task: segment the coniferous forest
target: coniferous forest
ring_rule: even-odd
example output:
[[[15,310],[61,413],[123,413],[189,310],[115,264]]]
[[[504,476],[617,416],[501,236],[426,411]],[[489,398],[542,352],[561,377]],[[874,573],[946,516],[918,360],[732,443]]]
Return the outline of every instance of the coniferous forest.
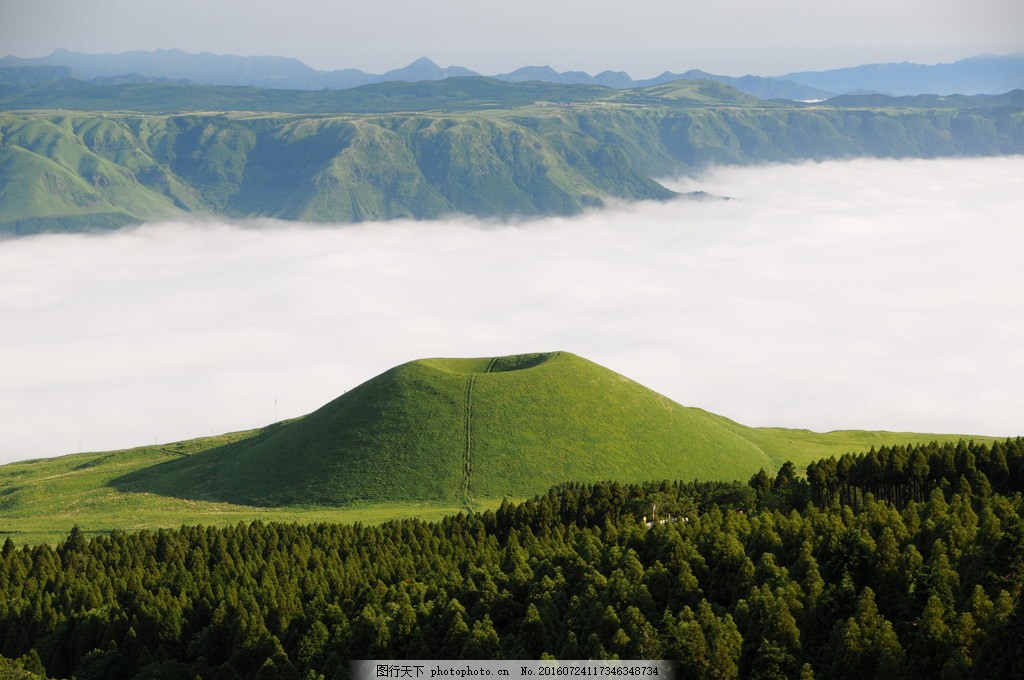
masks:
[[[377,526],[255,524],[109,534],[89,540],[76,528],[61,545],[16,546],[8,539],[0,553],[0,678],[347,678],[349,658],[674,658],[679,678],[1018,678],[1024,665],[1024,438],[987,445],[967,443],[888,448],[814,462],[804,475],[790,464],[736,483],[565,484],[522,504],[505,503],[495,512],[462,514],[434,523],[406,519]]]

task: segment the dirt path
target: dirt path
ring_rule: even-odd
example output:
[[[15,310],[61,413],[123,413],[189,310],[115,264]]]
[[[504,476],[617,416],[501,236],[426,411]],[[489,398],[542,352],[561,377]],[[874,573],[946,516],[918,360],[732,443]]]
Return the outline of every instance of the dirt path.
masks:
[[[475,375],[469,375],[467,383],[465,401],[465,448],[461,489],[461,502],[469,508],[470,503],[470,479],[472,471],[472,395],[475,382]]]

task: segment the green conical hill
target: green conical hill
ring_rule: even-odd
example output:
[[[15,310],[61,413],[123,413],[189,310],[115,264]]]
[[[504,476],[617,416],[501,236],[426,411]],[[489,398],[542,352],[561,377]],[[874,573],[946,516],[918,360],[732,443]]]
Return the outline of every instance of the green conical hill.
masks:
[[[560,352],[477,359],[429,359],[410,362],[381,374],[303,418],[268,428],[257,437],[136,472],[118,482],[125,490],[146,490],[172,496],[262,505],[313,504],[415,500],[465,503],[477,498],[530,496],[566,480],[737,479],[774,463],[757,445],[732,430],[729,422],[701,410],[683,407],[631,380],[573,354]]]
[[[177,498],[260,506],[331,506],[423,503],[457,506],[490,499],[530,497],[564,481],[725,480],[747,479],[762,468],[773,472],[787,459],[802,467],[812,460],[885,445],[955,441],[963,436],[850,430],[824,433],[782,428],[752,428],[697,408],[684,407],[606,368],[567,352],[466,359],[423,359],[400,365],[368,381],[306,416],[271,426],[222,446],[206,446],[163,463],[137,468],[107,483],[122,492],[149,492]]]

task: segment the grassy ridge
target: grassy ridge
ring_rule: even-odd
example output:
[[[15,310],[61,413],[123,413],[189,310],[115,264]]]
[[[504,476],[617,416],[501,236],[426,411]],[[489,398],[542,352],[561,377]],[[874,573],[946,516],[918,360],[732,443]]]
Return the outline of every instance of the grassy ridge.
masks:
[[[351,89],[310,91],[271,89],[242,86],[222,86],[168,83],[95,84],[73,79],[56,80],[22,87],[11,86],[0,92],[0,110],[47,109],[72,109],[90,111],[130,110],[151,113],[194,111],[242,111],[314,114],[327,113],[383,113],[417,111],[464,111],[525,106],[540,101],[575,102],[599,101],[619,96],[616,91],[597,85],[563,85],[535,82],[513,84],[481,77],[464,77],[435,81],[379,83]]]
[[[561,84],[533,81],[515,83],[483,77],[456,77],[433,81],[380,83],[345,89],[290,90],[244,86],[224,86],[158,82],[102,83],[56,77],[44,82],[2,82],[3,77],[16,72],[6,68],[0,75],[0,110],[69,109],[88,111],[128,110],[151,113],[195,111],[244,111],[312,114],[335,113],[366,113],[373,114],[418,111],[460,112],[528,107],[539,102],[552,104],[617,103],[679,107],[727,106],[798,107],[799,102],[758,99],[721,81],[680,79],[656,85],[621,90],[593,84]],[[827,100],[825,106],[887,108],[988,108],[1002,106],[1021,106],[1024,92],[1017,90],[999,95],[971,95],[892,97],[884,95],[847,95]]]
[[[672,83],[569,106],[532,103],[510,108],[475,108],[458,112],[310,115],[231,113],[157,115],[44,111],[0,113],[0,233],[27,233],[116,226],[195,212],[241,217],[262,216],[321,222],[407,218],[426,219],[458,212],[482,217],[574,213],[608,199],[664,199],[673,195],[650,179],[714,163],[774,162],[859,156],[914,157],[1024,153],[1024,110],[1019,106],[981,108],[858,108],[791,106],[747,102],[727,88]]]
[[[109,119],[56,115],[47,117],[0,118],[0,231],[26,232],[81,227],[114,227],[149,219],[170,218],[201,206],[184,184],[162,169],[127,126]]]
[[[300,91],[238,86],[218,86],[172,83],[99,84],[66,79],[0,89],[0,110],[63,109],[86,111],[132,111],[161,114],[173,112],[228,111],[311,114],[381,114],[405,112],[442,112],[449,113],[502,110],[543,105],[569,106],[590,103],[668,106],[673,108],[741,105],[778,106],[782,104],[759,100],[721,82],[681,80],[648,87],[618,90],[598,85],[545,83],[536,81],[512,83],[481,77],[460,77],[436,81],[382,83],[341,90]]]
[[[69,230],[75,230],[75,220],[91,226],[97,214],[110,214],[109,226],[168,218],[188,212],[212,212],[236,217],[265,216],[308,221],[353,221],[396,218],[433,218],[456,212],[484,216],[523,214],[570,214],[600,203],[605,196],[652,199],[673,196],[621,155],[602,151],[603,142],[588,132],[577,133],[571,145],[546,139],[520,123],[503,118],[401,116],[373,119],[342,117],[315,119],[274,116],[202,115],[151,118],[127,115],[104,121],[121,139],[108,143],[85,134],[96,118],[82,114],[8,114],[0,117],[0,197],[0,232],[29,233],[42,230],[40,220],[60,215]]]

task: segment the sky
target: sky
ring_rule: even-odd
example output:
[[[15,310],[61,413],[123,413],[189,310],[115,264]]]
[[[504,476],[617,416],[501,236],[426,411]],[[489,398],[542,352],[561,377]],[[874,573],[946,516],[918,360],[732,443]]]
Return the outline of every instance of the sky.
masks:
[[[800,427],[822,431],[853,428],[1007,436],[1024,434],[1024,271],[1017,261],[1024,250],[1024,156],[982,159],[864,160],[718,169],[665,183],[683,191],[701,190],[734,200],[621,203],[580,216],[505,223],[469,220],[313,225],[264,221],[239,224],[200,222],[153,224],[102,235],[47,235],[0,241],[0,415],[0,461],[134,446],[256,427],[306,413],[398,363],[426,357],[470,357],[559,350],[580,354],[689,406],[698,406],[748,425]]]
[[[4,1],[0,7],[0,52],[22,57],[43,56],[58,48],[94,53],[178,48],[191,52],[295,57],[320,70],[355,68],[377,73],[406,65],[424,55],[444,66],[459,65],[490,75],[529,65],[550,65],[558,70],[623,70],[638,78],[696,68],[725,75],[771,75],[893,61],[935,63],[952,61],[982,53],[1008,54],[1024,51],[1024,4],[1016,0],[863,0],[856,2],[823,2],[819,0],[641,0],[629,3],[600,0],[518,0],[514,3],[489,0],[383,0],[338,2],[334,0],[249,0],[245,3],[220,0],[50,0]]]

